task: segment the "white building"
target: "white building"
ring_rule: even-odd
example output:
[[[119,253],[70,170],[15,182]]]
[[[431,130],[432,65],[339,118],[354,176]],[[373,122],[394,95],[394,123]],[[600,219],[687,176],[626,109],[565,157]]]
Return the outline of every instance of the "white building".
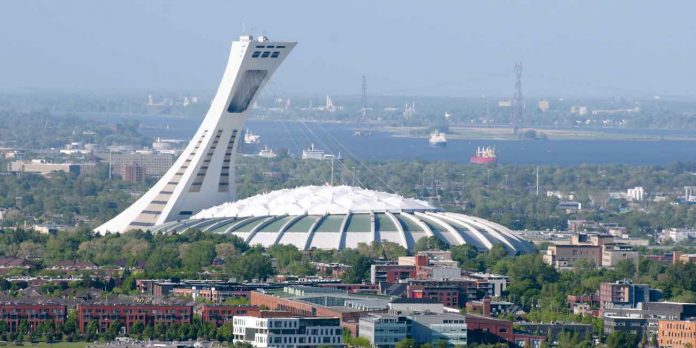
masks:
[[[343,347],[342,332],[339,318],[328,318],[316,317],[296,318],[272,317],[268,318],[249,316],[234,316],[233,321],[233,328],[234,342],[244,342],[260,348],[273,347],[281,348],[314,347]]]
[[[696,238],[696,229],[682,228],[672,228],[668,229],[663,229],[662,232],[661,241],[665,241],[670,240],[675,243],[679,243],[687,240]]]
[[[436,300],[428,298],[397,298],[388,303],[390,313],[395,314],[425,313],[433,313],[440,314],[444,313],[444,305],[440,302]]]
[[[407,318],[402,316],[383,314],[371,314],[365,317],[359,319],[359,336],[368,339],[374,348],[394,348],[397,342],[407,338],[409,334],[409,327]]]
[[[635,187],[627,190],[627,197],[632,200],[635,201],[643,201],[645,192],[644,193],[644,188],[640,186]]]
[[[488,273],[472,273],[468,275],[470,278],[486,280],[488,283],[493,285],[493,297],[501,297],[504,291],[506,291],[509,281],[509,277],[503,275]]]
[[[412,315],[408,316],[411,322],[411,335],[416,342],[420,344],[425,343],[429,343],[434,346],[440,341],[445,341],[448,347],[462,346],[467,345],[467,326],[465,322],[465,316],[458,314],[453,314],[434,314]]]

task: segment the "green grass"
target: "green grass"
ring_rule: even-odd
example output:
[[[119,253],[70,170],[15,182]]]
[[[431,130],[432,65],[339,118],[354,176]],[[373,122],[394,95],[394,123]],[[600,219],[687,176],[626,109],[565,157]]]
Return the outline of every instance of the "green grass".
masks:
[[[23,346],[19,346],[9,343],[3,347],[8,347],[31,348],[85,348],[90,343],[86,342],[59,342],[48,344],[50,343],[40,342],[36,343],[24,342]]]

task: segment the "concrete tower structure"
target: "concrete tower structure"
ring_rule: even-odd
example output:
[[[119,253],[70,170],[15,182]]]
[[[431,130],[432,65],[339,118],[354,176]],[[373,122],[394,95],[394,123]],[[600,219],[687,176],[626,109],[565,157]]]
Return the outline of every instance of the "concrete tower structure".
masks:
[[[224,75],[208,112],[200,127],[184,151],[174,164],[154,186],[129,207],[112,219],[97,228],[97,232],[103,234],[109,232],[124,232],[131,229],[146,229],[165,222],[186,219],[206,208],[234,200],[235,196],[234,163],[242,129],[258,92],[269,79],[280,64],[295,46],[297,42],[286,42],[270,41],[265,37],[241,36],[239,40],[233,42]]]

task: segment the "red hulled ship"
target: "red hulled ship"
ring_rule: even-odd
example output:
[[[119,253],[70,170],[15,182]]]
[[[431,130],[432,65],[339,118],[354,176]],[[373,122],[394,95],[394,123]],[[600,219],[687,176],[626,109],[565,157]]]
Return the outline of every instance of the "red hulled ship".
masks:
[[[470,163],[477,164],[492,164],[497,162],[497,158],[495,150],[493,147],[477,147],[476,155],[470,158]]]

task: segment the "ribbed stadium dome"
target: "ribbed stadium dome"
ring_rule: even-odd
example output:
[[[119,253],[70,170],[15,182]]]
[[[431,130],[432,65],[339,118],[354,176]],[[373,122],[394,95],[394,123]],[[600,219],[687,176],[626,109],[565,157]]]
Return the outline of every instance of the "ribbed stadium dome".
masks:
[[[152,228],[152,232],[180,232],[190,228],[216,233],[233,233],[250,244],[269,246],[276,244],[292,244],[301,249],[333,249],[354,248],[360,243],[370,243],[374,241],[392,241],[412,250],[416,241],[423,237],[434,236],[452,245],[469,244],[486,251],[500,242],[512,253],[533,251],[533,246],[508,228],[490,221],[462,214],[443,212],[424,201],[382,192],[347,186],[306,186],[293,189],[280,190],[221,205],[204,210],[187,220],[166,223]]]

